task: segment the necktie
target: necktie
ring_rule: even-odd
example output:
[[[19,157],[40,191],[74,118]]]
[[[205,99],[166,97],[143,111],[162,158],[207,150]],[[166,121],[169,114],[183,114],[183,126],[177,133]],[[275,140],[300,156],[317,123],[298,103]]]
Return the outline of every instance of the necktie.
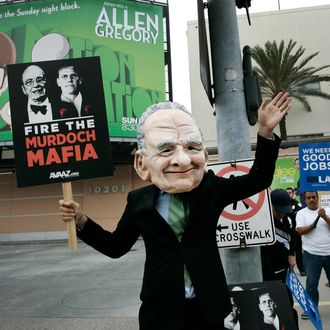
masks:
[[[174,231],[177,236],[181,236],[184,231],[186,224],[184,205],[182,200],[181,197],[176,194],[172,194],[170,195],[169,206],[169,222],[173,231]]]
[[[171,227],[175,234],[180,238],[183,233],[185,228],[187,224],[186,220],[186,216],[184,208],[184,204],[181,198],[181,197],[176,194],[172,194],[170,195],[169,206],[169,218],[168,220]],[[184,276],[185,286],[189,287],[193,286],[188,272],[185,265],[184,266]]]
[[[45,115],[47,111],[47,106],[45,105],[39,106],[31,104],[30,106],[32,111],[36,114],[40,111],[43,115]]]

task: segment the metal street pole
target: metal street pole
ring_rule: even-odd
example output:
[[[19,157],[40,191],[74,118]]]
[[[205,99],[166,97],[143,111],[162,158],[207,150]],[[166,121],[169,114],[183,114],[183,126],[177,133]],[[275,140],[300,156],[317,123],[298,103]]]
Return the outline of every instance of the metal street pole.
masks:
[[[247,158],[251,158],[251,151],[243,83],[243,74],[235,1],[233,0],[208,0],[208,13],[212,59],[215,105],[217,132],[218,153],[220,161],[229,161]],[[231,249],[221,250],[220,253],[227,279],[229,284],[254,282],[258,282],[262,281],[262,277],[260,255],[260,249],[257,247],[240,249]]]

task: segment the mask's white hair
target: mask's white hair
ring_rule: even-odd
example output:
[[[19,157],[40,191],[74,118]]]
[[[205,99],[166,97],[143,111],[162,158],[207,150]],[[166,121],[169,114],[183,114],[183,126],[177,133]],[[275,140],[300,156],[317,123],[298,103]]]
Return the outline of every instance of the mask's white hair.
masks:
[[[145,146],[145,133],[143,130],[143,126],[145,122],[149,117],[149,116],[158,111],[163,110],[165,109],[169,111],[174,110],[178,110],[182,111],[187,114],[193,119],[197,126],[200,132],[200,133],[202,137],[202,133],[196,121],[193,117],[191,113],[187,110],[185,106],[179,103],[175,102],[170,102],[166,101],[168,102],[162,102],[154,104],[147,108],[140,118],[139,121],[137,128],[137,144],[138,148],[141,152],[145,152],[146,147]]]

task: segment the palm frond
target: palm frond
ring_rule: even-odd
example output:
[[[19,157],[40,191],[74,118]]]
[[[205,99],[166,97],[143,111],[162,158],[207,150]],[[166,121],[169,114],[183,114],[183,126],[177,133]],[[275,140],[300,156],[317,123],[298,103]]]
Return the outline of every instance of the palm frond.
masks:
[[[306,98],[306,97],[299,93],[297,93],[293,91],[291,94],[291,98],[292,97],[296,99],[303,105],[307,112],[311,112],[312,110],[309,103]]]
[[[322,90],[307,88],[307,84],[326,82],[330,81],[330,75],[323,70],[329,69],[330,65],[325,65],[318,67],[310,65],[312,60],[320,53],[316,52],[305,56],[306,49],[301,46],[297,47],[297,42],[291,39],[286,44],[283,39],[279,42],[273,41],[267,41],[263,46],[257,45],[252,48],[252,57],[255,63],[254,69],[259,76],[261,92],[265,96],[272,97],[280,91],[286,91],[290,93],[291,97],[297,99],[308,113],[312,110],[307,98],[311,96],[330,100],[330,94],[320,91]],[[283,133],[286,138],[286,127]],[[285,121],[283,121],[282,126],[285,125]]]
[[[252,57],[257,65],[254,68],[258,74],[260,79],[260,84],[263,95],[272,96],[281,91],[287,91],[293,93],[299,97],[304,106],[307,111],[311,110],[310,106],[307,106],[308,100],[304,96],[312,96],[326,98],[327,94],[320,91],[312,90],[305,87],[309,84],[330,81],[330,75],[326,74],[319,74],[324,70],[330,68],[330,65],[325,65],[318,67],[308,66],[311,60],[319,54],[319,51],[305,56],[305,49],[301,46],[297,47],[297,42],[291,39],[286,44],[283,39],[278,43],[275,41],[267,41],[262,48],[259,44],[252,48]]]

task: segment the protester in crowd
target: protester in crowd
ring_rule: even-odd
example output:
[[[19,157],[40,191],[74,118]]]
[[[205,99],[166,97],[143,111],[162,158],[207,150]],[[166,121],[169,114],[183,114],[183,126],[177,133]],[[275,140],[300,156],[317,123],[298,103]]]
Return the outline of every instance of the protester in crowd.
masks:
[[[306,207],[297,212],[296,220],[297,224],[296,230],[302,235],[302,242],[304,263],[305,271],[307,276],[306,283],[306,290],[310,297],[311,297],[317,306],[319,302],[319,294],[318,287],[322,269],[323,268],[326,273],[327,279],[330,279],[330,208],[321,208],[319,205],[319,199],[318,192],[314,191],[305,191],[304,196]],[[308,315],[304,313],[300,316],[304,319],[308,319]]]
[[[142,304],[140,309],[139,320],[141,330],[212,330],[224,329],[224,319],[232,309],[229,293],[216,242],[216,228],[219,215],[225,206],[248,197],[268,187],[272,181],[280,140],[272,131],[290,109],[291,101],[287,93],[280,93],[272,100],[262,102],[258,114],[259,126],[257,147],[254,164],[247,175],[229,178],[222,178],[215,175],[213,171],[206,171],[207,151],[197,124],[185,107],[177,103],[166,102],[153,105],[141,116],[138,128],[138,149],[135,155],[134,166],[141,179],[153,184],[130,192],[127,199],[127,205],[115,231],[106,231],[84,214],[78,203],[74,201],[60,201],[60,211],[64,221],[74,218],[78,229],[76,234],[85,242],[109,257],[116,258],[128,253],[140,235],[144,238],[146,250],[146,260],[141,295]]]
[[[291,207],[292,207],[292,211],[291,213],[295,214],[302,208],[302,204],[298,201],[296,200],[295,196],[295,192],[293,187],[287,187],[286,190],[288,193],[290,197]]]
[[[304,269],[303,263],[302,244],[301,236],[296,230],[296,213],[302,208],[300,203],[295,199],[295,195],[294,188],[292,187],[287,187],[286,190],[288,193],[290,197],[291,206],[292,210],[290,213],[286,214],[286,217],[289,224],[291,230],[290,234],[293,242],[294,250],[296,258],[296,263],[301,276],[306,276]]]
[[[260,248],[261,254],[263,278],[264,281],[280,280],[282,283],[286,283],[287,270],[293,270],[295,263],[294,245],[291,236],[293,231],[285,215],[291,211],[291,204],[289,195],[285,189],[276,189],[271,192],[271,198],[273,217],[275,227],[276,239],[275,244],[263,246]],[[292,295],[289,289],[287,288],[289,298],[292,309],[292,313],[298,329],[298,316],[297,312],[293,307],[294,303]]]

